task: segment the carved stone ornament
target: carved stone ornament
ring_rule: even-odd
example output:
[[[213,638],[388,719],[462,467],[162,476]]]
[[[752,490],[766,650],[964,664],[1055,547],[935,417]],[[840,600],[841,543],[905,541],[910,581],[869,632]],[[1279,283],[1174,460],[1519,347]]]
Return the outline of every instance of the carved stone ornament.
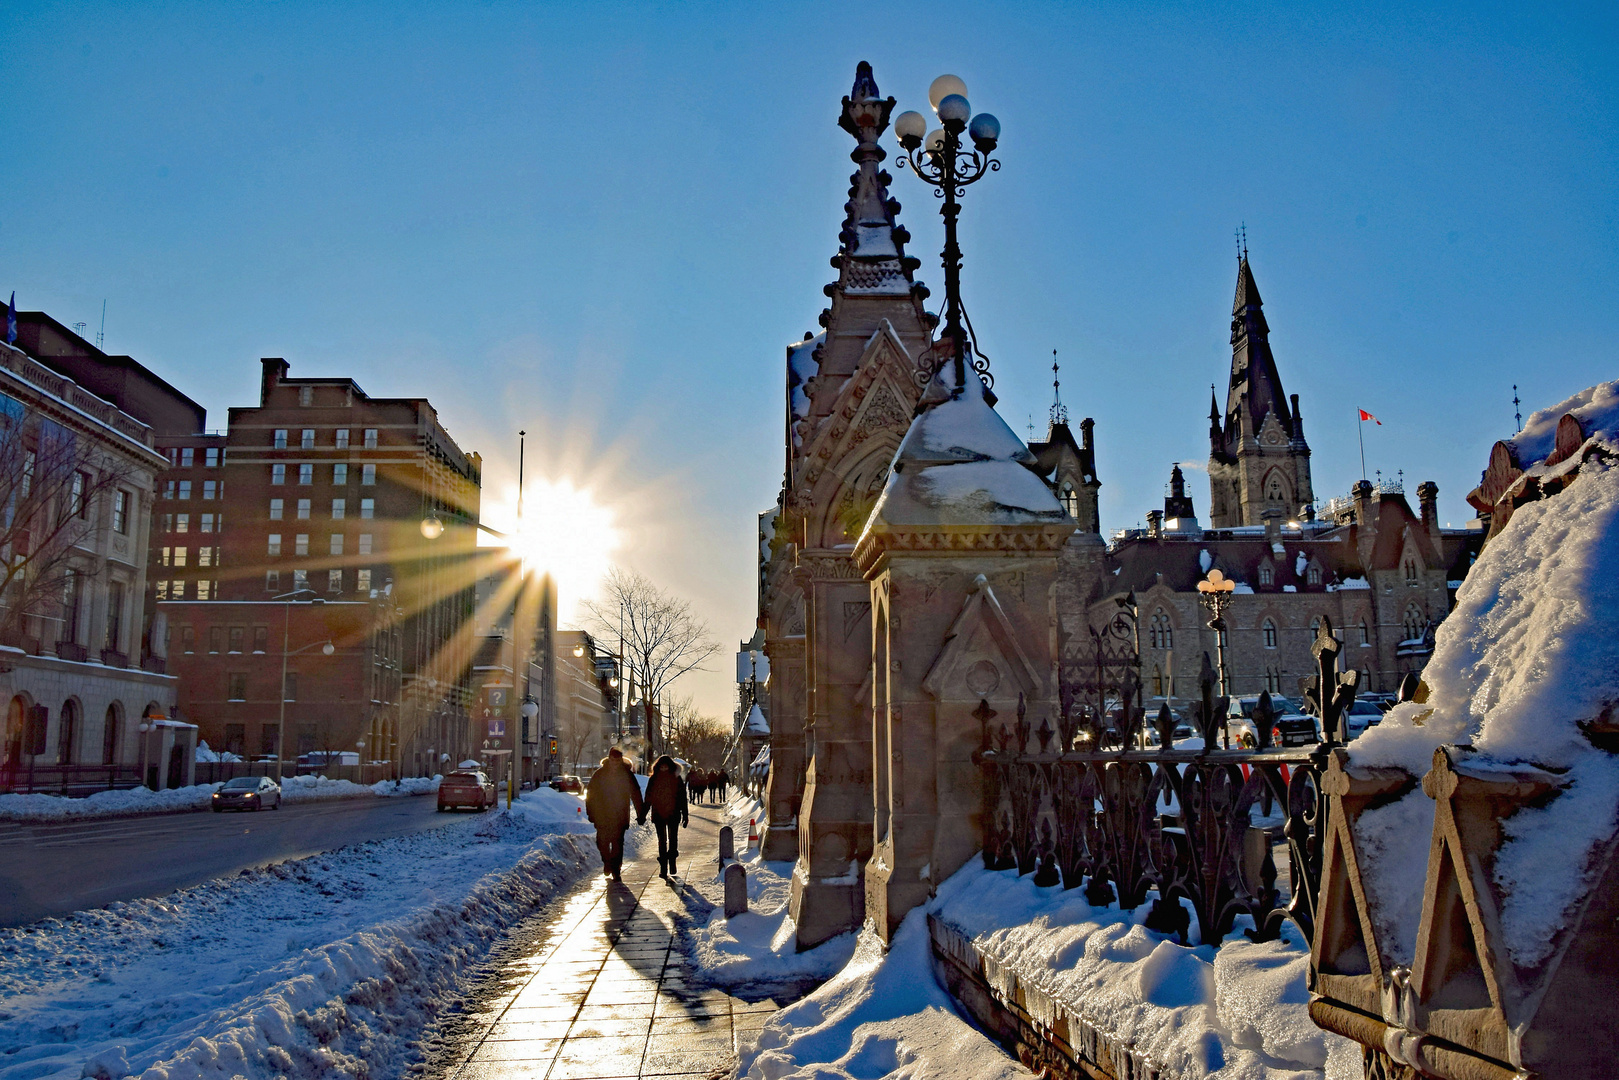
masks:
[[[966,685],[973,694],[985,697],[994,693],[1001,683],[1000,670],[989,660],[980,660],[969,669],[965,677]]]

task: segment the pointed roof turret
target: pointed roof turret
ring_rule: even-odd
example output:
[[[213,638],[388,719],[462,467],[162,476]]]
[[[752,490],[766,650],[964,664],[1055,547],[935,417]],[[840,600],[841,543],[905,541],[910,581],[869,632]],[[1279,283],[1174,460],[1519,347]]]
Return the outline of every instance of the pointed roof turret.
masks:
[[[1216,456],[1233,460],[1244,437],[1256,437],[1268,417],[1274,415],[1289,439],[1302,437],[1295,425],[1268,340],[1268,326],[1262,311],[1262,302],[1245,249],[1239,256],[1238,277],[1231,324],[1232,366],[1222,436],[1216,447]]]
[[[1169,521],[1184,520],[1195,522],[1195,513],[1192,500],[1186,493],[1184,474],[1179,464],[1173,464],[1170,482],[1170,490],[1164,501],[1164,518]]]
[[[850,94],[843,98],[838,124],[858,141],[850,156],[858,167],[851,180],[845,218],[840,234],[839,279],[834,288],[847,292],[908,294],[912,288],[911,272],[920,266],[920,260],[904,256],[904,244],[910,239],[907,231],[896,225],[895,216],[901,205],[888,194],[890,175],[879,167],[886,155],[878,140],[887,127],[896,99],[881,97],[869,62],[861,61]]]

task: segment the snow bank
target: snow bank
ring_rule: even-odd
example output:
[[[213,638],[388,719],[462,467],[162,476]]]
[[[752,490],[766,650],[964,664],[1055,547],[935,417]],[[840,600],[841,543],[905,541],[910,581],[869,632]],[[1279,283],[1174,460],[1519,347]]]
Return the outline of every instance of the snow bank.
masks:
[[[1559,493],[1517,508],[1507,525],[1485,548],[1457,594],[1455,609],[1436,631],[1433,656],[1423,673],[1429,701],[1399,705],[1351,746],[1352,762],[1361,766],[1398,766],[1418,776],[1430,769],[1434,750],[1443,744],[1472,743],[1492,764],[1532,764],[1562,773],[1563,791],[1545,807],[1521,811],[1504,824],[1506,838],[1498,855],[1496,881],[1503,893],[1502,924],[1508,950],[1520,965],[1533,965],[1549,953],[1556,928],[1573,902],[1588,889],[1588,862],[1596,844],[1614,833],[1619,799],[1619,762],[1591,745],[1579,727],[1619,701],[1619,470],[1599,459],[1585,462],[1577,481]],[[1409,861],[1418,858],[1415,842],[1392,839],[1398,830],[1431,831],[1433,804],[1418,792],[1362,820],[1363,843],[1369,841],[1366,880],[1388,882],[1392,903],[1378,921],[1390,935],[1391,948],[1409,953],[1417,927],[1411,899],[1397,896],[1419,879]],[[1589,430],[1600,431],[1619,423],[1619,385],[1610,382],[1530,417],[1519,452],[1532,456],[1551,445],[1543,438],[1565,411],[1582,412]]]
[[[1196,1078],[1218,1075],[1222,1080],[1276,1080],[1306,1076],[1360,1076],[1360,1046],[1317,1028],[1307,1015],[1308,944],[1294,925],[1285,923],[1281,940],[1256,945],[1237,931],[1220,946],[1185,947],[1143,925],[1149,906],[1130,911],[1089,905],[1081,891],[1035,887],[1031,876],[986,871],[976,859],[942,886],[932,906],[936,916],[972,940],[977,948],[1119,1041],[1132,1044],[1175,1077]]]
[[[224,878],[156,900],[133,901],[0,933],[0,1080],[77,1080],[81,1077],[204,1080],[401,1076],[415,1058],[421,1030],[462,991],[494,940],[597,860],[590,836],[569,822],[544,821],[555,800],[524,795],[521,812],[486,816],[399,838],[371,842]]]
[[[699,881],[690,873],[687,880],[717,907],[706,923],[691,931],[692,956],[705,981],[715,986],[760,988],[801,980],[830,978],[850,960],[856,945],[855,935],[849,932],[802,953],[796,951],[796,925],[787,911],[793,862],[763,862],[758,846],[745,851],[739,846],[738,853],[748,875],[749,912],[726,920],[723,909],[723,877],[716,864],[706,863]],[[746,844],[745,819],[739,844]]]
[[[203,810],[209,807],[212,794],[221,786],[217,783],[157,791],[142,787],[130,789],[98,792],[82,799],[43,794],[0,794],[0,820],[27,821],[57,821]],[[289,803],[336,798],[410,796],[436,792],[440,778],[406,778],[397,783],[390,780],[363,786],[346,780],[332,780],[322,776],[288,776],[282,780],[283,797]]]
[[[931,970],[929,937],[921,908],[907,916],[886,953],[873,932],[863,931],[849,963],[834,977],[804,999],[776,1013],[754,1039],[741,1045],[737,1076],[746,1080],[900,1080],[1011,1080],[1032,1075],[955,1011],[954,1003],[936,981]]]

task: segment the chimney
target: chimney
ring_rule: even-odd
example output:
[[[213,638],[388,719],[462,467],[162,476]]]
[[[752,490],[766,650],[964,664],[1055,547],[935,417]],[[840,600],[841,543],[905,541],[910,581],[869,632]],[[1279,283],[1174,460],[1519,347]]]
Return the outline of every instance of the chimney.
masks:
[[[1301,440],[1304,436],[1302,424],[1302,418],[1299,405],[1299,397],[1297,393],[1290,395],[1293,417],[1293,437]]]
[[[1373,485],[1368,481],[1363,479],[1352,486],[1351,495],[1354,506],[1356,523],[1367,528],[1372,527],[1372,508],[1374,493]]]
[[[1263,510],[1261,515],[1264,527],[1266,540],[1274,550],[1281,547],[1281,527],[1283,519],[1283,512],[1275,507],[1268,507]]]
[[[261,358],[263,368],[261,382],[261,407],[268,405],[271,391],[285,379],[289,369],[288,363],[282,358]]]
[[[1159,510],[1152,510],[1147,513],[1147,535],[1153,539],[1160,539],[1162,535],[1163,512]]]
[[[1417,487],[1421,521],[1430,536],[1437,544],[1440,537],[1440,528],[1437,518],[1437,503],[1438,487],[1433,481],[1425,481]]]

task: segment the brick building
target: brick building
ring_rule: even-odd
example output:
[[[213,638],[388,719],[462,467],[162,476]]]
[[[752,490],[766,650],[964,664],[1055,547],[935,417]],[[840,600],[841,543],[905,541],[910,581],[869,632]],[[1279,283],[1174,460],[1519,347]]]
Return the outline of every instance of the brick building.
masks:
[[[360,761],[390,762],[400,721],[401,687],[401,629],[393,598],[381,593],[375,598],[328,600],[323,598],[283,601],[171,601],[161,604],[171,628],[169,670],[179,677],[181,712],[198,724],[200,737],[212,747],[250,759],[281,757],[288,772],[295,757],[319,751],[356,751]]]
[[[268,633],[265,659],[277,657],[280,643],[271,626],[300,618],[281,605],[259,613],[266,602],[323,600],[331,611],[346,610],[371,623],[329,632],[340,648],[332,663],[313,661],[296,686],[316,732],[307,737],[289,726],[285,751],[312,738],[318,746],[366,737],[367,758],[391,762],[405,775],[431,773],[443,748],[467,743],[471,716],[472,620],[477,570],[476,524],[480,508],[481,458],[458,448],[425,398],[372,398],[348,378],[291,378],[285,359],[264,358],[259,404],[231,409],[225,436],[185,440],[162,493],[160,514],[190,513],[189,533],[171,533],[167,612],[171,644],[188,631],[196,641],[220,628],[228,637],[224,652],[193,650],[182,664],[198,688],[184,697],[189,717],[227,741],[224,725],[241,723],[241,742],[254,753],[268,745],[263,714],[246,717],[251,700],[228,697],[230,680],[255,650],[231,651],[228,635]],[[197,537],[205,513],[223,514],[228,525],[213,543],[181,543],[181,536]],[[397,664],[397,688],[381,675]],[[208,511],[210,484],[219,510]],[[184,548],[184,567],[172,562]],[[357,697],[362,684],[376,693]]]

